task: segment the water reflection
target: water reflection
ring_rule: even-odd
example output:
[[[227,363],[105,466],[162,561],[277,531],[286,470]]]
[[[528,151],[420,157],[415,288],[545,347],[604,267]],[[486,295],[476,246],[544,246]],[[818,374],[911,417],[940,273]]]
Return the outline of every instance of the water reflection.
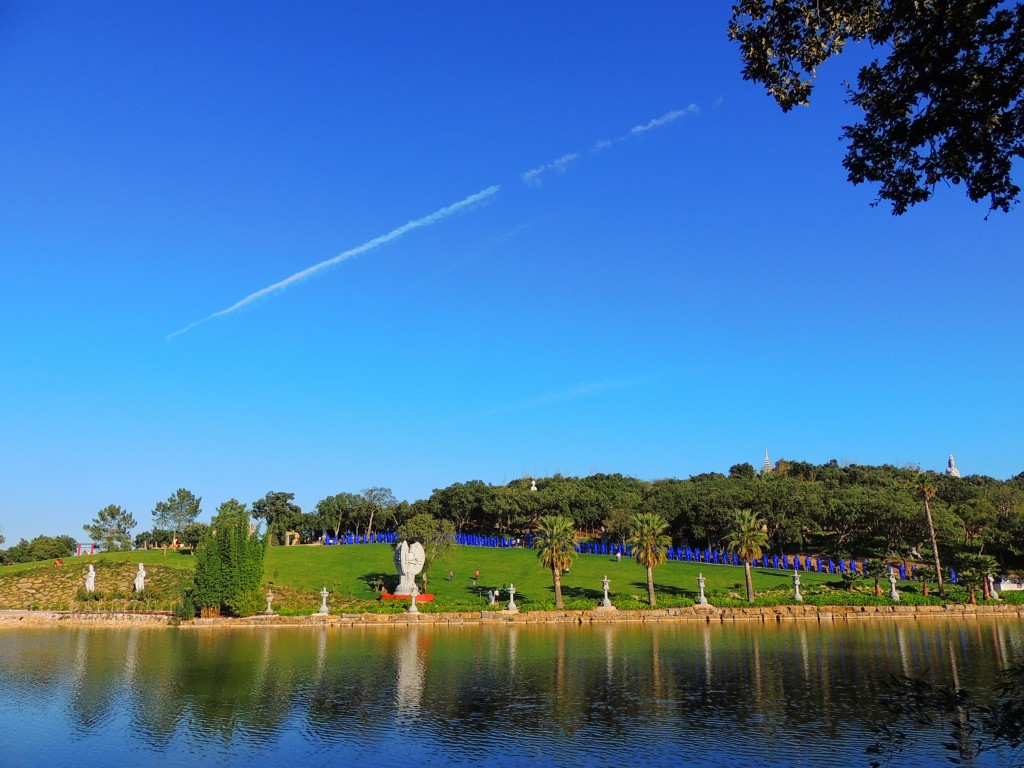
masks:
[[[98,748],[111,763],[129,762],[142,751],[168,765],[291,765],[343,755],[349,762],[508,765],[616,765],[639,762],[649,765],[780,765],[867,764],[863,750],[879,712],[877,703],[890,675],[921,675],[935,683],[988,692],[999,669],[1024,659],[1024,622],[1002,620],[764,624],[697,624],[430,628],[337,628],[147,631],[80,628],[0,630],[0,719],[18,735],[5,764],[87,765]],[[934,754],[921,754],[921,766],[943,754],[936,734]]]

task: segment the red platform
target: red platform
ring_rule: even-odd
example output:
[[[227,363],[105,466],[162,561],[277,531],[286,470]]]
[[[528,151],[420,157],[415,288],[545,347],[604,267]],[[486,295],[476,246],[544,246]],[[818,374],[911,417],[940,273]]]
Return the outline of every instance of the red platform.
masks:
[[[382,600],[389,600],[410,601],[410,596],[406,595],[396,595],[385,592],[380,595]],[[434,593],[419,593],[416,598],[416,603],[422,603],[434,601]]]

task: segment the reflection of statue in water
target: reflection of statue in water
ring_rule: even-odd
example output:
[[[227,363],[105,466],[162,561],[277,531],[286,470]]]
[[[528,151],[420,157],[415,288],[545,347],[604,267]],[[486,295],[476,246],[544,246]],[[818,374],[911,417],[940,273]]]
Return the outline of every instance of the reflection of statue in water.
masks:
[[[138,569],[133,582],[135,592],[142,592],[145,588],[145,582],[147,574],[143,563],[138,563]]]
[[[425,560],[425,553],[421,543],[415,542],[410,545],[404,539],[395,549],[394,561],[400,581],[398,586],[393,593],[397,595],[411,595],[415,582],[415,577],[422,570]]]
[[[95,592],[96,586],[96,575],[94,566],[90,563],[87,568],[84,585],[84,588],[87,593],[91,593]]]

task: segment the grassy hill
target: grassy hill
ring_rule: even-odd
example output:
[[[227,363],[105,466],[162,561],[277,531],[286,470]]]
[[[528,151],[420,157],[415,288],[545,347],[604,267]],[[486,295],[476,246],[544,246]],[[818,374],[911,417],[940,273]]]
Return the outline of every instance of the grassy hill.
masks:
[[[190,581],[194,560],[188,553],[155,550],[106,553],[65,559],[63,567],[55,567],[51,561],[0,568],[0,609],[46,609],[171,610]],[[381,581],[391,590],[397,582],[390,545],[374,545],[272,547],[266,556],[263,585],[275,591],[274,608],[284,613],[314,612],[320,604],[319,590],[326,585],[331,612],[404,611],[406,601],[380,602],[374,584]],[[428,590],[436,599],[423,610],[485,610],[487,590],[515,584],[517,604],[524,610],[554,607],[551,574],[540,566],[535,552],[525,549],[500,549],[458,546],[450,562],[434,564],[428,576]],[[567,608],[592,608],[602,599],[601,579],[607,574],[611,584],[610,595],[614,605],[627,609],[646,605],[646,578],[644,569],[627,557],[618,562],[608,555],[579,555],[561,581]],[[720,566],[669,561],[653,571],[659,606],[688,605],[698,597],[697,573],[705,574],[707,598],[715,605],[744,604],[743,569],[739,566]],[[801,572],[802,591],[808,602],[833,604],[875,600],[871,583],[865,583],[852,595],[845,590],[840,576]],[[759,603],[778,604],[792,600],[792,572],[755,568],[753,577]],[[88,562],[96,564],[98,598],[83,602],[79,593]],[[146,593],[140,599],[132,594],[132,579],[138,562],[145,562],[148,575]],[[906,602],[922,602],[917,585],[906,582],[899,585]],[[479,569],[480,579],[474,587],[472,574]],[[964,599],[954,587],[950,599]],[[454,575],[451,581],[446,578],[450,567]]]

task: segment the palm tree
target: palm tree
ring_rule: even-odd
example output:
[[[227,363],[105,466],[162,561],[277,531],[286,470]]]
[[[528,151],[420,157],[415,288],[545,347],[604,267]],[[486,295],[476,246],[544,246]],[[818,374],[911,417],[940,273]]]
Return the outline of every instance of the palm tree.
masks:
[[[656,607],[656,601],[653,578],[653,569],[666,561],[668,548],[671,544],[671,538],[664,532],[668,525],[667,521],[659,515],[652,513],[637,513],[630,517],[628,527],[629,533],[627,543],[632,546],[634,557],[638,563],[646,568],[649,602],[652,607]]]
[[[575,549],[575,525],[572,519],[559,515],[551,515],[539,518],[533,545],[538,551],[538,556],[543,567],[551,569],[555,596],[555,608],[560,609],[564,607],[561,589],[561,573],[570,566],[577,553]]]
[[[737,554],[744,563],[746,589],[748,602],[754,603],[751,563],[762,556],[762,549],[767,546],[768,541],[766,524],[750,509],[735,510],[732,531],[725,537],[724,542],[727,549]]]
[[[935,529],[930,508],[929,501],[936,496],[936,491],[935,487],[927,483],[920,487],[924,500],[925,512],[931,541],[938,592],[940,598],[944,598],[944,592],[941,567],[940,562]]]

